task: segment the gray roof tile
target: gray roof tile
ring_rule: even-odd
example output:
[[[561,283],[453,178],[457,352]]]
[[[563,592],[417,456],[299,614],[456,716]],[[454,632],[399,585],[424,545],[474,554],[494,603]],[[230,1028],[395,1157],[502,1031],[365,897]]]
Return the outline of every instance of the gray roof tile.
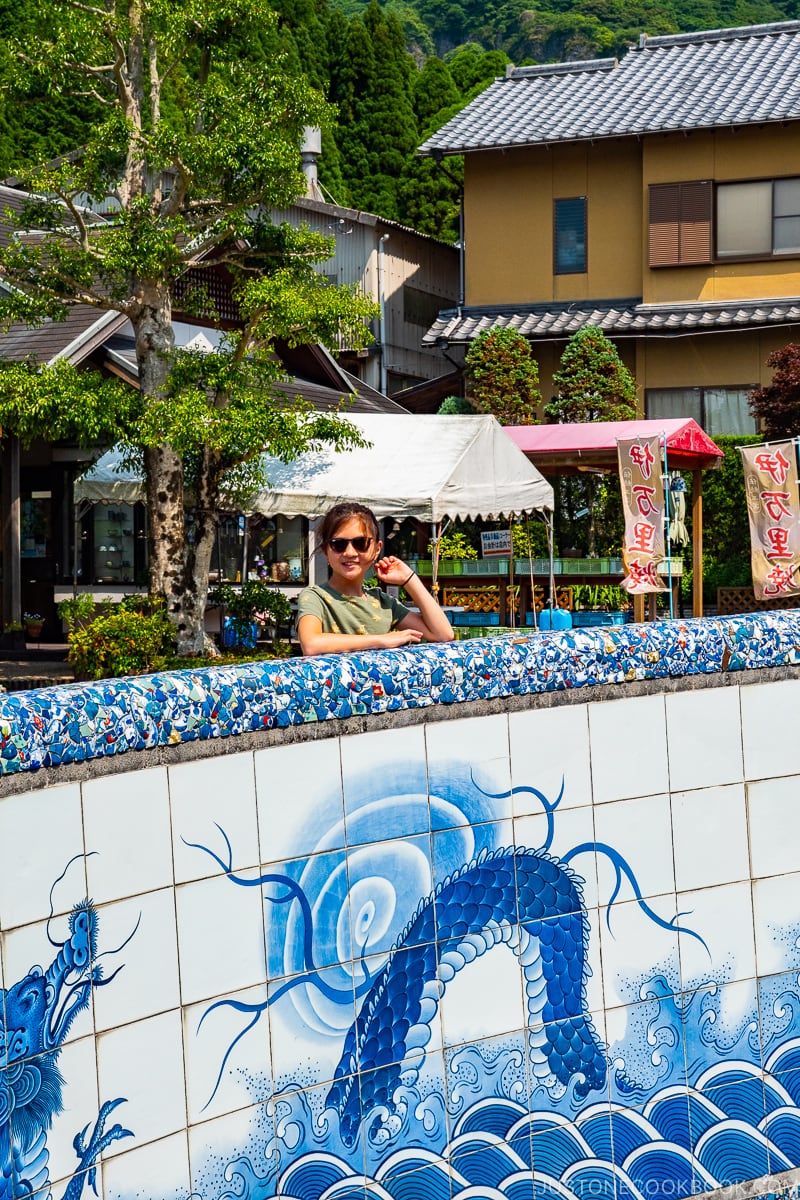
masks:
[[[779,325],[783,326],[800,324],[800,296],[778,300],[762,300],[660,305],[647,305],[636,299],[589,303],[580,307],[575,304],[489,307],[465,307],[441,312],[437,321],[425,335],[423,343],[430,346],[443,336],[451,343],[468,344],[481,333],[493,328],[514,328],[529,339],[566,338],[587,325],[599,326],[608,336],[645,335],[649,332],[685,337],[696,330],[728,329],[732,326],[751,328]]]
[[[506,78],[498,79],[419,148],[422,155],[462,153],[497,147],[519,146],[800,119],[800,20],[646,39],[620,60],[608,59],[511,69]]]

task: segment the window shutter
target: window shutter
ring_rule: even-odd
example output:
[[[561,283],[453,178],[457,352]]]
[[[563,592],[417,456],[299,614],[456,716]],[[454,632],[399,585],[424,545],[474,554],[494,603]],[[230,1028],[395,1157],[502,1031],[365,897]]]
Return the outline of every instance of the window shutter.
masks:
[[[678,265],[680,246],[679,228],[680,206],[680,184],[656,184],[649,187],[649,266],[654,267]]]
[[[711,219],[712,215],[712,185],[710,181],[700,181],[680,184],[680,236],[679,263],[685,265],[710,263],[712,255]]]
[[[711,262],[712,240],[712,184],[709,180],[651,185],[649,189],[649,266],[656,267],[699,264]]]

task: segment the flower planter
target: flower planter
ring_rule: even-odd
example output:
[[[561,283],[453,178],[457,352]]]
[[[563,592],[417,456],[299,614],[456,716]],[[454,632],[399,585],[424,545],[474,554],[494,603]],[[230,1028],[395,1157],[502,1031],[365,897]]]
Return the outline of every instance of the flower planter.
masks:
[[[40,641],[44,623],[42,622],[35,623],[31,622],[26,624],[25,629],[26,639],[29,641]]]
[[[228,648],[241,648],[252,649],[256,647],[259,627],[256,622],[249,622],[241,618],[231,617],[224,617],[221,638],[222,646]]]

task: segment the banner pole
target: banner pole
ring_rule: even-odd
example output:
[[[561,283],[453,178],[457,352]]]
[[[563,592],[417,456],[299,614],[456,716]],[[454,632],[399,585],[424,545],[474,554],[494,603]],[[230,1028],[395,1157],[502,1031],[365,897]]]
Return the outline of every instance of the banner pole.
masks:
[[[667,574],[669,589],[669,604],[670,620],[674,620],[674,600],[670,540],[670,492],[666,433],[661,433],[664,470],[665,519],[665,544],[667,564]]]

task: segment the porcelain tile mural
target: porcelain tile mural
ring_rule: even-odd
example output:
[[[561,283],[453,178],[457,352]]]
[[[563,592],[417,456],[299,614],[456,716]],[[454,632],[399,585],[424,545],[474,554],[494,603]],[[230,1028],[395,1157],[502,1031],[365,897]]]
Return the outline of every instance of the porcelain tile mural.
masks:
[[[160,1197],[205,1200],[438,1200],[606,1196],[611,1200],[669,1200],[800,1164],[800,811],[790,750],[767,754],[765,708],[795,704],[794,680],[582,703],[425,722],[428,704],[633,678],[794,662],[800,627],[793,614],[727,620],[513,638],[387,656],[378,654],[113,684],[5,700],[8,764],[21,746],[7,721],[35,708],[41,755],[63,694],[78,706],[85,758],[104,748],[98,732],[154,744],[401,706],[421,708],[412,724],[153,767],[0,798],[0,1200],[39,1194],[81,1200],[93,1185],[104,1200]],[[788,737],[788,717],[778,715],[774,731]],[[36,851],[15,854],[15,836]],[[708,757],[697,728],[710,728]]]

